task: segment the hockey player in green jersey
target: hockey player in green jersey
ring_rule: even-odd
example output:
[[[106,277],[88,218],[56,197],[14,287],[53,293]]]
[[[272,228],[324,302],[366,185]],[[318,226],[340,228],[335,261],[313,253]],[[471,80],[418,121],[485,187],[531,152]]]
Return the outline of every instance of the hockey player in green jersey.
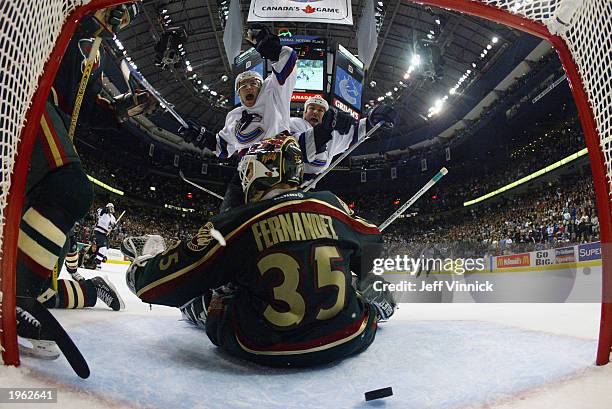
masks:
[[[299,190],[303,175],[303,162],[299,146],[292,137],[278,137],[258,142],[250,148],[239,164],[239,172],[246,204],[211,218],[190,241],[166,248],[149,244],[152,238],[143,240],[144,246],[135,246],[133,238],[127,238],[122,246],[123,253],[135,259],[125,276],[129,287],[143,302],[180,307],[186,318],[204,329],[212,342],[228,353],[256,363],[273,366],[310,366],[331,362],[363,351],[374,341],[378,320],[390,318],[396,305],[389,293],[375,293],[372,276],[367,274],[382,247],[382,235],[376,226],[354,216],[345,204],[330,192],[303,192]],[[362,283],[368,287],[362,294],[352,286],[352,271]]]

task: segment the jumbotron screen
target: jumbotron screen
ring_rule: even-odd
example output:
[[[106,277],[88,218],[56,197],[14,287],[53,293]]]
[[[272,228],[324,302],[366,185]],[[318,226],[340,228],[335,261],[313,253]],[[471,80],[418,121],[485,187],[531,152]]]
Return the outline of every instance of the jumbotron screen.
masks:
[[[294,89],[308,91],[323,91],[325,75],[324,65],[325,61],[321,60],[297,59],[297,81]]]
[[[253,47],[251,49],[236,57],[234,66],[236,75],[237,75],[245,71],[252,70],[257,72],[262,75],[262,79],[266,77],[265,61]],[[240,105],[240,100],[238,92],[234,92],[234,105]]]
[[[281,37],[281,44],[291,47],[296,51],[298,59],[296,64],[297,72],[297,81],[294,90],[300,92],[315,92],[320,93],[325,90],[327,59],[327,44],[325,39],[309,36],[292,36],[288,37]]]
[[[338,45],[338,49],[336,53],[335,66],[333,79],[334,83],[333,91],[334,95],[333,103],[336,107],[349,112],[355,116],[359,116],[362,106],[362,102],[364,75],[364,66],[362,62],[341,45]]]

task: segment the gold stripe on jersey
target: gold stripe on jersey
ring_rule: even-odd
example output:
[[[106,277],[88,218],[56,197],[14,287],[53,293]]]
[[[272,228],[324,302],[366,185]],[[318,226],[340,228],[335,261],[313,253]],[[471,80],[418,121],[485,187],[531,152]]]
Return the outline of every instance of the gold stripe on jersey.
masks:
[[[280,351],[266,350],[264,351],[251,349],[242,344],[236,335],[235,338],[237,342],[243,350],[249,353],[257,355],[271,355],[275,356],[294,355],[310,353],[326,350],[348,342],[362,334],[366,328],[369,321],[367,315],[366,315],[357,331],[349,336],[327,344],[311,348],[299,350],[284,350]]]
[[[41,127],[46,140],[47,140],[47,144],[52,153],[56,166],[60,167],[64,165],[60,152],[57,146],[56,141],[53,136],[49,126],[43,113],[41,117]]]
[[[223,237],[227,243],[240,231],[257,219],[261,219],[267,215],[285,207],[293,206],[303,204],[309,202],[315,203],[329,208],[347,215],[344,211],[324,201],[316,199],[308,198],[310,199],[294,200],[280,203],[265,210],[252,217]],[[193,263],[173,273],[163,277],[147,285],[138,291],[136,295],[140,297],[145,293],[155,288],[168,282],[172,281],[198,267],[208,261],[221,247],[217,242],[214,247],[207,252],[204,256]],[[378,227],[361,220],[353,218],[351,219],[367,227],[374,228]]]
[[[19,231],[18,244],[18,248],[29,257],[37,263],[37,264],[50,271],[54,268],[58,257],[46,249],[29,236],[21,228]]]
[[[55,225],[51,221],[36,210],[35,208],[31,207],[23,216],[23,220],[32,228],[61,248],[64,246],[66,239],[66,235]]]

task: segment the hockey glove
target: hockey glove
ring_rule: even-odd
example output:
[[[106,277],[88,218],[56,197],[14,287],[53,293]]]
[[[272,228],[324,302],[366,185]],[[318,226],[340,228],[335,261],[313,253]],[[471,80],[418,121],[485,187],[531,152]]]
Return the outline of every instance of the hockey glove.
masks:
[[[268,59],[275,62],[279,60],[281,49],[280,38],[272,33],[268,28],[262,25],[254,24],[247,32],[246,41],[253,45],[262,58]]]
[[[399,116],[396,110],[389,106],[382,104],[371,109],[367,116],[367,130],[371,129],[374,126],[380,122],[383,122],[383,128],[391,129],[396,126],[399,122]]]
[[[216,138],[214,134],[206,129],[205,127],[200,125],[195,121],[191,120],[187,120],[188,127],[186,128],[181,126],[178,131],[187,143],[191,143],[195,146],[202,149],[207,148],[213,152],[216,148]]]
[[[316,150],[317,153],[324,152],[326,144],[332,139],[332,132],[335,131],[343,135],[349,133],[353,125],[357,125],[353,117],[346,113],[332,108],[327,111],[324,115],[321,123],[314,127],[314,135]]]

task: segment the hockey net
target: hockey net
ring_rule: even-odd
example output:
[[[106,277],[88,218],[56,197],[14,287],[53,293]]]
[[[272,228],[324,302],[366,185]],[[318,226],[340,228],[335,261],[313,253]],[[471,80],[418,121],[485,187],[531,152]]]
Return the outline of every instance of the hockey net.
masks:
[[[0,67],[0,96],[1,100],[0,121],[2,156],[0,207],[0,245],[2,249],[0,269],[0,343],[5,364],[19,363],[16,344],[14,295],[16,250],[25,181],[35,134],[44,103],[63,53],[78,22],[83,15],[97,9],[124,2],[120,0],[44,0],[33,7],[25,0],[5,0],[0,3]],[[606,0],[404,0],[453,10],[481,17],[525,31],[548,40],[557,50],[567,73],[579,112],[590,157],[599,213],[602,245],[612,242],[612,94],[612,19],[612,3]],[[603,299],[597,364],[608,363],[612,342],[612,304],[607,302],[612,291],[612,259],[603,251]],[[579,5],[567,28],[555,36],[549,30],[558,15],[573,4]]]

